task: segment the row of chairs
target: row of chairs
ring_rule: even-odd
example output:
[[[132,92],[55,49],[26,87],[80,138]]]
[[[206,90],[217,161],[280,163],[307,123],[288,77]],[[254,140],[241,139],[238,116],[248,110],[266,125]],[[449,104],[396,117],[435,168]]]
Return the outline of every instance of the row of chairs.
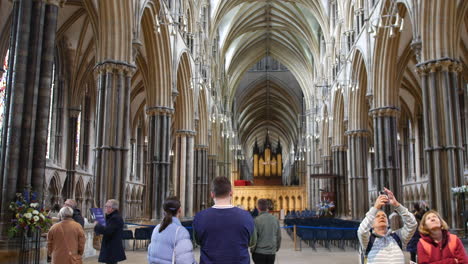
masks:
[[[124,242],[124,247],[125,245],[125,240],[133,240],[133,249],[134,251],[136,246],[138,250],[139,247],[142,243],[146,248],[151,240],[151,238],[154,228],[155,227],[142,227],[144,228],[139,228],[135,229],[135,233],[134,234],[132,230],[124,230],[122,234],[122,238]]]
[[[316,217],[317,215],[316,211],[306,210],[302,210],[304,211],[292,211],[285,216],[285,218],[291,219],[292,218],[303,217],[301,218],[308,217]]]
[[[295,219],[285,219],[285,224],[289,226],[295,225],[297,226],[296,233],[300,240],[300,244],[302,240],[314,249],[316,243],[323,245],[325,248],[330,249],[330,245],[333,245],[344,250],[346,245],[350,246],[356,249],[358,248],[357,228],[359,227],[360,222],[331,218],[311,218],[307,219],[303,218],[297,218]],[[324,229],[312,229],[306,227],[313,227],[317,228],[324,227]],[[331,229],[329,228],[352,228],[350,229]],[[291,231],[287,233],[291,235]],[[299,227],[304,225],[304,228]]]
[[[136,228],[134,233],[132,230],[128,230],[128,229],[123,231],[122,238],[124,242],[124,246],[125,244],[125,240],[133,240],[133,250],[134,252],[136,246],[137,250],[139,248],[143,245],[146,249],[151,241],[151,238],[153,231],[155,227],[153,226],[149,226],[147,227]],[[184,226],[189,232],[191,241],[193,238],[192,225],[193,221],[184,221],[186,222],[182,222],[182,226]]]

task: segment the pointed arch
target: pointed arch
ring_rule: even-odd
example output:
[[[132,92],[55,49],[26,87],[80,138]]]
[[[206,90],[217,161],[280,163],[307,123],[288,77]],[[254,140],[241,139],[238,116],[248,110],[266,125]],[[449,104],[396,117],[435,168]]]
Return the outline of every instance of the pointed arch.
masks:
[[[49,201],[51,206],[62,203],[61,196],[62,185],[59,174],[55,171],[49,182],[48,187]]]
[[[161,6],[160,1],[148,1],[145,5],[141,21],[141,30],[143,34],[144,45],[143,50],[146,57],[147,67],[142,73],[144,76],[147,108],[158,107],[162,106],[167,107],[171,107],[172,83],[171,71],[166,69],[172,69],[172,64],[169,32],[167,19],[164,17],[159,17]],[[164,24],[159,24],[158,19],[163,19]]]
[[[198,118],[199,118],[197,131],[196,138],[196,145],[201,145],[208,146],[208,128],[209,124],[208,109],[206,100],[206,96],[205,89],[201,89],[199,92],[198,101]]]
[[[176,85],[178,94],[176,100],[175,107],[175,124],[176,130],[189,130],[194,131],[194,102],[193,97],[192,74],[192,70],[188,55],[185,51],[180,57],[180,61],[177,68],[177,74]]]
[[[368,83],[368,72],[362,52],[360,50],[356,50],[353,55],[352,64],[351,77],[352,83],[351,87],[349,91],[349,107],[348,111],[349,115],[348,124],[348,130],[352,131],[357,130],[369,130],[369,116],[368,118],[369,107],[368,103],[366,99],[366,95]]]
[[[344,120],[344,102],[343,98],[342,89],[339,89],[335,91],[335,93],[333,107],[333,127],[332,146],[340,146],[345,145],[345,139],[344,135],[345,131]]]

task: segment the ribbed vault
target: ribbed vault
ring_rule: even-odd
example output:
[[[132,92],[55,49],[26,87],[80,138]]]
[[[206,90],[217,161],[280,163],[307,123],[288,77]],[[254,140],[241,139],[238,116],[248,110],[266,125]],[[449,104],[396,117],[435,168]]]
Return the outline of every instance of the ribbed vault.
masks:
[[[237,125],[239,133],[239,139],[243,144],[246,150],[247,157],[251,158],[253,146],[256,140],[261,145],[265,139],[267,130],[274,147],[279,139],[283,147],[283,156],[286,164],[289,152],[299,134],[299,129],[297,125],[297,120],[298,116],[301,112],[301,99],[294,93],[292,89],[271,76],[264,76],[254,82],[237,97],[238,102]]]
[[[273,57],[288,67],[299,82],[307,97],[312,91],[306,89],[306,84],[312,81],[314,70],[314,61],[318,61],[320,39],[323,33],[322,28],[326,27],[321,1],[279,1],[275,0],[257,1],[246,1],[234,0],[232,1],[219,1],[218,5],[214,7],[212,32],[211,36],[217,36],[222,58],[225,62],[225,70],[229,76],[228,84],[223,92],[232,100],[236,88],[244,73],[248,68],[267,54]]]
[[[226,73],[226,83],[222,88],[221,92],[227,100],[227,108],[238,110],[234,114],[236,126],[239,134],[239,140],[247,157],[251,157],[251,150],[257,138],[259,145],[263,144],[267,130],[274,145],[280,140],[283,147],[283,155],[285,159],[290,158],[288,154],[301,136],[301,128],[298,121],[306,106],[302,102],[309,102],[304,98],[313,98],[315,92],[310,86],[317,71],[315,69],[320,57],[320,42],[330,38],[322,32],[329,32],[328,27],[327,15],[322,1],[298,0],[283,1],[275,0],[249,1],[241,0],[221,1],[211,0],[211,17],[212,25],[210,35],[217,44],[219,48],[221,60],[225,62],[224,67],[221,71]],[[239,87],[245,86],[246,73],[256,63],[260,61],[265,57],[269,57],[286,66],[289,75],[293,76],[300,92],[295,91],[296,88],[284,83],[268,74],[261,78],[257,78],[246,85],[248,88],[238,92]]]

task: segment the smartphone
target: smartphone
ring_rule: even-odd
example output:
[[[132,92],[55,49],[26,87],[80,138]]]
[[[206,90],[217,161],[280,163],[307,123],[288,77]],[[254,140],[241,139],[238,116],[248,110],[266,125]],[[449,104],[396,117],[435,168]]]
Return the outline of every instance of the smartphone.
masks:
[[[387,198],[388,199],[388,194],[384,191],[382,190],[383,191],[379,191],[380,196],[381,195],[385,195]],[[388,200],[387,201],[386,204],[388,204]]]

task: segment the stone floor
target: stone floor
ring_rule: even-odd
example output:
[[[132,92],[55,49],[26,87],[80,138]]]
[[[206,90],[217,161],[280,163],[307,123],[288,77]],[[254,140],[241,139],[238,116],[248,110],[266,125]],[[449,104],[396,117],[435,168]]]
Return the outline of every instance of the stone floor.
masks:
[[[277,261],[274,263],[295,264],[309,263],[344,264],[358,264],[358,253],[352,248],[346,248],[346,251],[332,246],[330,250],[317,245],[316,250],[314,250],[302,242],[302,251],[294,251],[294,243],[287,233],[283,229],[282,238],[282,245],[277,255]],[[121,263],[126,263],[130,264],[137,263],[147,263],[147,252],[141,249],[136,251],[126,250],[127,260]],[[97,257],[93,257],[84,260],[84,264],[98,263],[97,261]],[[200,250],[197,247],[194,251],[197,262],[199,261]],[[299,250],[299,243],[298,248]]]

